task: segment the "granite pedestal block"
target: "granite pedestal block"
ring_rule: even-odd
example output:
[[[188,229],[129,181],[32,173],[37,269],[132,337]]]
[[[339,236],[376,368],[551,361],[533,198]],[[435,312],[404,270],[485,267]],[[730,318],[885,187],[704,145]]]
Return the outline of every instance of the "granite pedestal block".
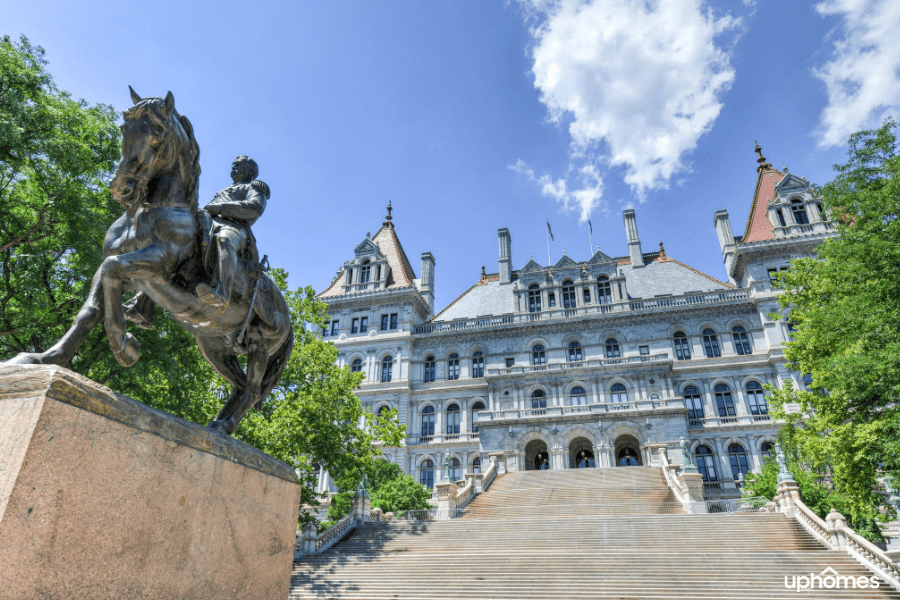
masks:
[[[292,468],[246,444],[146,406],[65,369],[45,366],[0,365],[0,600],[51,599],[267,599],[288,597],[300,493]]]

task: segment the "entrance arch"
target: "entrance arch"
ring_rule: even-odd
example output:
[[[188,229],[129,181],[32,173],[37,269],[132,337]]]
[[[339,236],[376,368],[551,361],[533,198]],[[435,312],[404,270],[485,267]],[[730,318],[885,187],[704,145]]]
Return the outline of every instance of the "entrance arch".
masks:
[[[640,443],[633,435],[624,434],[615,439],[615,454],[616,466],[642,466]]]
[[[546,442],[540,439],[534,439],[527,443],[525,449],[525,470],[538,470],[550,468],[549,455]]]
[[[576,437],[569,443],[569,468],[579,468],[596,467],[596,458],[593,452],[593,445],[586,437]]]

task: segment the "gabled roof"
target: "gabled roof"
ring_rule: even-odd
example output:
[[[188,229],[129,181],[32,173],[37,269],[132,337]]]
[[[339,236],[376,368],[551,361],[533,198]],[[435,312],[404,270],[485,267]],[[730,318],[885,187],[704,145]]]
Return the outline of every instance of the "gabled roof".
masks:
[[[597,251],[593,257],[588,261],[588,264],[596,265],[597,264],[606,264],[613,261],[613,259],[601,251],[599,249],[599,244]]]
[[[531,258],[527,264],[517,272],[521,273],[536,272],[540,272],[545,269],[540,265],[532,258]]]
[[[779,192],[795,188],[805,189],[809,187],[809,181],[804,178],[788,172],[775,187],[776,191]]]
[[[753,242],[757,241],[775,239],[774,228],[768,218],[768,202],[775,197],[775,187],[785,175],[772,167],[761,154],[761,150],[757,143],[756,150],[759,157],[758,162],[758,178],[747,223],[741,239],[741,243]]]
[[[564,254],[560,260],[554,265],[553,269],[561,269],[577,267],[579,265],[572,259]]]
[[[367,238],[355,248],[356,253],[377,246],[377,251],[386,258],[387,262],[391,269],[393,283],[385,289],[393,289],[413,286],[415,281],[416,277],[409,260],[395,232],[389,206],[388,215],[382,226],[371,239]],[[318,294],[317,298],[325,298],[338,296],[342,294],[340,283],[345,272],[343,267],[326,290]]]

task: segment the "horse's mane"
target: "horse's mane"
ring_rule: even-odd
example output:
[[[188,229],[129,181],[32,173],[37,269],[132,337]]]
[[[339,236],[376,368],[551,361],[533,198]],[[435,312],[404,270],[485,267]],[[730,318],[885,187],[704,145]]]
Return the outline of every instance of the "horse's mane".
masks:
[[[179,157],[179,166],[186,181],[185,194],[187,202],[191,208],[196,209],[199,203],[199,179],[201,171],[199,160],[200,150],[194,134],[193,127],[188,118],[173,110],[167,121],[160,112],[164,102],[163,98],[150,97],[142,99],[133,106],[123,112],[123,116],[126,121],[135,118],[146,111],[157,124],[164,127],[169,126],[177,127],[183,135],[183,139],[187,142],[187,147],[182,149]],[[186,149],[188,156],[183,156]],[[176,133],[177,139],[182,137]]]

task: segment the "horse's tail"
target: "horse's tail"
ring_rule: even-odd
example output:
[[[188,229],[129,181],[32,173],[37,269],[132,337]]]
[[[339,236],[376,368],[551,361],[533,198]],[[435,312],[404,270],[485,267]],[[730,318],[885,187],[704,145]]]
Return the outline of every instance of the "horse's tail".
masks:
[[[289,330],[289,335],[282,344],[269,359],[266,370],[261,385],[261,399],[255,408],[260,408],[263,402],[265,402],[271,392],[277,384],[291,355],[295,340],[295,338],[292,325]]]

